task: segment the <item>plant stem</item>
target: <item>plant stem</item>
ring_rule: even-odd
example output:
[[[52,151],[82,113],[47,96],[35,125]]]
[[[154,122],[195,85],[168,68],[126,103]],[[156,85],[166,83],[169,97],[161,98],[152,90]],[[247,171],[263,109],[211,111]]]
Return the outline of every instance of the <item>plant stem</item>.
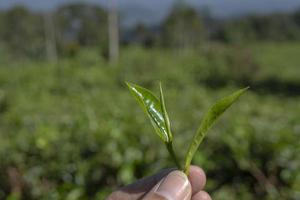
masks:
[[[171,157],[175,163],[178,169],[181,170],[182,170],[181,166],[177,158],[173,148],[172,142],[168,142],[167,144],[166,142],[166,146],[168,150]]]
[[[189,175],[189,171],[190,165],[186,165],[184,168],[184,173],[187,175]]]

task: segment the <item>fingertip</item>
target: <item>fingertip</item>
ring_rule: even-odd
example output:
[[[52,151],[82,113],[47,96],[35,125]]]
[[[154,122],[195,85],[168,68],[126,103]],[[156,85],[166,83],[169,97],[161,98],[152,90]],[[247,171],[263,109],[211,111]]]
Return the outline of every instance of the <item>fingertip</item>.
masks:
[[[191,186],[187,176],[181,171],[177,170],[175,170],[170,173],[160,182],[154,187],[152,189],[143,199],[144,200],[174,200],[190,200],[191,198]]]
[[[192,198],[192,200],[212,200],[211,196],[206,192],[204,191],[199,191],[199,192],[195,194]]]
[[[193,166],[190,167],[190,173],[188,177],[190,181],[192,188],[192,194],[194,194],[198,192],[203,189],[206,183],[206,177],[205,173],[202,168],[193,165]]]

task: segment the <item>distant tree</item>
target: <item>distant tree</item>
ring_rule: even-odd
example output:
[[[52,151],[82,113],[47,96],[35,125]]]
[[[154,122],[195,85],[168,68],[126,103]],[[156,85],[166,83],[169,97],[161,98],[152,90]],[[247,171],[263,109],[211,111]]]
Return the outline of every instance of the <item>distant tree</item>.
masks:
[[[171,11],[169,15],[163,23],[162,26],[162,39],[161,43],[165,46],[183,49],[186,48],[195,47],[201,44],[202,39],[203,41],[204,33],[202,20],[197,11],[192,8],[185,5],[179,4],[181,5],[175,5]]]
[[[260,40],[280,41],[285,40],[293,40],[299,38],[299,27],[293,18],[288,14],[269,14],[271,15],[257,16],[249,16],[233,20],[223,23],[222,27],[217,34],[217,38],[227,42],[238,42]]]
[[[293,16],[291,16],[294,22],[296,27],[295,27],[297,30],[297,39],[300,39],[300,9],[296,10],[292,15]]]
[[[251,24],[251,20],[248,18],[241,18],[243,19],[229,21],[223,22],[223,23],[220,28],[216,34],[217,35],[216,38],[226,42],[242,42],[246,40],[255,40],[257,36]]]
[[[5,24],[4,20],[5,22],[4,17],[4,11],[1,11],[0,9],[0,50],[4,49],[4,38],[3,40],[4,36],[4,32],[3,29]]]
[[[144,24],[142,23],[140,23],[136,25],[131,34],[132,34],[132,39],[130,40],[134,43],[141,45],[146,48],[150,48],[156,45],[157,45],[158,39],[158,35],[157,30],[155,33],[155,30],[152,30]]]
[[[44,53],[44,38],[43,21],[42,16],[29,12],[26,8],[19,6],[10,9],[3,13],[1,19],[0,38],[1,42],[9,51],[15,55],[20,56],[25,56],[42,57]]]
[[[96,6],[79,3],[74,3],[76,4],[71,4],[60,7],[56,12],[56,20],[58,36],[58,40],[60,45],[60,49],[70,49],[71,54],[76,52],[80,46],[88,46],[99,47],[102,49],[106,49],[107,43],[107,14],[105,10],[100,7]]]
[[[298,9],[298,10],[294,12],[292,16],[294,20],[298,27],[299,26],[300,28],[300,9]]]
[[[298,34],[296,25],[291,16],[287,14],[270,14],[272,15],[262,16],[257,16],[252,18],[253,22],[253,27],[257,34],[258,39],[263,40],[289,40],[294,39],[296,38]]]

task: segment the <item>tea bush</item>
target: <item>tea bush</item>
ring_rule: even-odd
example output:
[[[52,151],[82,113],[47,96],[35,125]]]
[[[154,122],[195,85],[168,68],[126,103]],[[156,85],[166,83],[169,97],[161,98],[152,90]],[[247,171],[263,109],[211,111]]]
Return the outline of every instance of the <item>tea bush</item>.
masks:
[[[219,74],[225,84],[211,88],[205,81],[214,77],[207,55],[201,49],[190,54],[179,55],[174,52],[157,49],[145,50],[138,47],[124,49],[119,65],[109,65],[92,50],[83,51],[74,58],[62,60],[56,65],[39,62],[25,61],[21,63],[10,62],[10,66],[0,66],[0,199],[18,199],[19,194],[24,199],[104,199],[107,194],[120,185],[129,183],[137,179],[173,165],[163,144],[159,144],[158,140],[143,114],[132,99],[124,83],[126,79],[157,91],[158,80],[162,80],[166,89],[165,96],[172,124],[176,149],[183,149],[176,153],[183,158],[186,152],[186,148],[204,113],[215,100],[232,92],[243,84],[237,81],[231,81],[228,63],[223,55],[217,56],[220,67],[224,66],[225,75]],[[278,91],[270,92],[268,86],[259,91],[254,87],[223,117],[209,133],[195,156],[194,163],[203,167],[207,173],[208,178],[207,189],[215,199],[300,199],[300,146],[299,142],[300,132],[300,97],[296,92],[289,96]],[[275,72],[283,65],[279,65],[272,70],[269,65],[273,63],[268,56],[269,50],[261,44],[266,59],[261,54],[256,55],[255,50],[258,46],[248,46],[261,70],[250,77],[253,82],[271,76],[281,83],[294,79],[295,74],[289,72],[296,71],[300,63],[295,57],[292,62],[288,55],[282,55],[281,60],[287,60],[288,74],[279,74]],[[222,47],[226,53],[231,52],[230,47]]]

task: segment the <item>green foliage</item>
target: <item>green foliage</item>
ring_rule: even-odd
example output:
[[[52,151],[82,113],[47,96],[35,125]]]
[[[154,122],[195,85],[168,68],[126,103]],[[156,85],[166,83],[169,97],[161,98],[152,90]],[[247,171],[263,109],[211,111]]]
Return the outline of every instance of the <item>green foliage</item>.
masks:
[[[39,58],[43,56],[42,52],[43,52],[45,42],[44,41],[44,36],[43,23],[42,16],[34,14],[25,8],[20,6],[16,6],[8,10],[0,16],[0,43],[4,45],[9,51],[9,52],[17,57],[24,56]]]
[[[16,6],[9,9],[0,11],[0,48],[6,48],[13,59],[28,58],[38,60],[46,57],[46,45],[47,35],[49,31],[54,32],[51,41],[57,48],[60,56],[73,56],[78,52],[81,47],[96,47],[102,52],[107,49],[107,15],[105,10],[98,6],[90,5],[79,3],[75,3],[62,6],[58,8],[53,12],[45,13],[34,12],[21,6]],[[48,14],[49,19],[45,19]]]
[[[172,136],[170,124],[169,117],[167,113],[166,108],[163,92],[161,82],[160,85],[160,98],[161,108],[163,116],[165,122],[165,126],[166,130],[169,135],[170,138],[172,138]]]
[[[272,14],[261,16],[247,16],[225,20],[213,19],[207,10],[197,10],[184,3],[175,5],[159,26],[155,27],[144,24],[138,24],[134,27],[125,27],[121,35],[121,45],[130,44],[141,44],[147,48],[159,46],[165,48],[182,50],[179,53],[186,52],[192,49],[202,48],[204,43],[208,41],[220,41],[235,44],[242,44],[252,41],[299,41],[300,30],[299,13],[297,10],[293,13]],[[0,12],[0,48],[8,49],[13,59],[19,59],[24,57],[37,60],[45,58],[50,44],[57,47],[57,55],[65,57],[73,57],[84,47],[98,48],[99,54],[107,57],[108,52],[107,17],[106,9],[99,6],[92,5],[86,2],[63,4],[52,12],[45,13],[35,12],[27,9],[21,6],[16,6]]]
[[[221,25],[219,33],[217,33],[218,37],[224,41],[229,42],[237,43],[241,42],[258,41],[278,41],[299,40],[300,27],[295,17],[297,12],[294,14],[273,14],[261,16],[256,16],[256,15],[244,17],[229,21]]]
[[[187,153],[185,161],[185,166],[184,170],[186,174],[189,174],[189,168],[192,160],[199,146],[203,140],[206,135],[208,131],[219,117],[244,93],[248,88],[246,88],[238,91],[234,93],[229,96],[225,97],[214,104],[208,111],[204,116],[201,122],[200,126],[197,131],[193,138],[188,150]]]
[[[211,49],[215,54],[210,57],[202,51],[198,50],[190,54],[178,55],[171,51],[159,49],[146,50],[136,47],[122,49],[120,64],[112,67],[101,58],[96,51],[88,49],[81,50],[74,58],[61,60],[54,66],[43,62],[23,61],[19,63],[10,61],[3,64],[5,54],[1,54],[0,66],[0,200],[14,196],[8,172],[15,168],[17,180],[22,180],[22,199],[105,199],[106,195],[119,186],[156,172],[163,166],[175,167],[163,144],[157,143],[157,137],[144,137],[153,130],[151,126],[147,126],[143,114],[124,88],[124,80],[135,80],[147,88],[153,90],[157,84],[156,80],[163,80],[169,91],[164,93],[170,118],[176,151],[180,161],[185,155],[187,146],[192,138],[200,119],[205,115],[204,111],[210,108],[211,102],[241,87],[241,83],[234,80],[230,73],[232,69],[227,61],[226,52],[234,53],[231,46],[218,45]],[[193,163],[202,167],[207,174],[207,189],[216,200],[237,199],[288,199],[295,200],[299,198],[300,173],[300,154],[299,135],[300,107],[298,70],[300,49],[298,43],[255,43],[247,45],[254,59],[260,67],[259,71],[251,75],[251,83],[264,83],[271,77],[277,85],[262,84],[262,90],[252,86],[246,99],[240,102],[224,115],[206,137],[193,159]],[[212,87],[207,81],[212,79],[215,72],[219,72],[219,78],[226,84]],[[287,87],[292,81],[297,87]],[[278,85],[281,90],[273,89]]]
[[[165,144],[178,169],[182,170],[174,152],[172,143],[173,137],[171,131],[169,119],[166,109],[165,104],[161,83],[160,86],[160,100],[158,100],[152,92],[144,88],[134,84],[126,82],[126,84],[133,95],[141,106],[144,111],[148,116],[156,132],[161,139]],[[213,105],[206,114],[203,119],[201,123],[199,128],[193,138],[189,148],[186,155],[184,168],[184,172],[189,175],[189,168],[192,160],[198,148],[208,131],[218,118],[240,97],[248,88],[244,88],[222,99]]]
[[[160,99],[159,99],[150,91],[144,88],[134,84],[130,83],[127,82],[126,84],[133,95],[137,100],[146,114],[150,119],[151,123],[155,130],[158,135],[165,144],[173,160],[179,169],[181,169],[180,164],[174,152],[173,145],[173,137],[171,131],[169,119],[166,109],[165,104],[164,98],[161,85],[160,86]]]
[[[162,92],[161,93],[161,98],[160,100],[150,91],[144,88],[134,84],[126,82],[128,83],[126,83],[133,96],[137,99],[138,102],[141,106],[145,113],[149,117],[150,121],[159,137],[166,143],[171,143],[173,138],[171,133],[170,130],[170,125],[168,117],[165,108],[165,104],[164,104]]]
[[[93,47],[97,47],[103,50],[107,47],[107,14],[105,10],[100,7],[96,6],[88,5],[84,3],[73,3],[61,7],[57,9],[54,15],[54,19],[55,19],[58,38],[57,42],[62,52],[68,55],[70,47],[78,46],[77,48],[86,46]]]
[[[183,7],[174,7],[169,16],[165,20],[162,25],[161,42],[163,46],[177,48],[187,48],[196,47],[200,45],[203,40],[205,34],[203,22],[200,15],[198,14],[196,10],[190,7],[185,6]]]

